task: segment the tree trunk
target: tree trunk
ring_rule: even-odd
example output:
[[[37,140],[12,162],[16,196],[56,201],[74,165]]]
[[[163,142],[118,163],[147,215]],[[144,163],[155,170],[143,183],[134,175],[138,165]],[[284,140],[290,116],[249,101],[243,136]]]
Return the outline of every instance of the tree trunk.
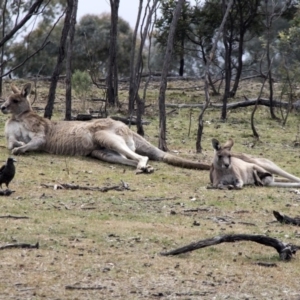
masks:
[[[243,65],[242,57],[243,57],[244,38],[244,34],[242,33],[240,33],[239,39],[238,54],[237,61],[237,65],[236,74],[234,82],[233,87],[230,92],[230,97],[234,97],[238,88],[240,79],[242,73]]]
[[[182,37],[181,42],[180,57],[180,63],[179,72],[179,76],[183,76],[184,72],[184,62],[185,64],[184,59],[184,37]]]
[[[199,116],[198,121],[198,129],[197,134],[196,149],[197,153],[201,153],[202,151],[201,141],[204,127],[203,122],[204,113],[209,106],[210,104],[209,85],[211,80],[210,75],[210,66],[213,60],[217,46],[217,44],[220,38],[221,32],[223,32],[223,29],[225,25],[229,12],[233,3],[233,0],[230,0],[230,1],[227,6],[226,12],[224,14],[222,21],[218,30],[218,33],[215,39],[209,56],[207,60],[205,60],[205,97],[206,101]]]
[[[268,78],[269,88],[270,108],[270,114],[272,119],[277,119],[277,118],[274,111],[273,100],[273,84],[271,67],[271,63],[270,44],[270,40],[272,20],[271,13],[272,13],[271,11],[269,15],[268,4],[268,0],[265,0],[266,20],[267,34],[267,38],[266,53],[267,59],[268,75],[267,73]]]
[[[172,55],[174,37],[177,24],[185,0],[178,0],[173,16],[169,32],[167,44],[165,57],[162,71],[160,88],[159,95],[159,146],[158,146],[161,150],[166,151],[168,150],[166,142],[166,122],[165,99],[165,93],[167,86],[167,76],[171,61]]]
[[[143,51],[146,39],[147,39],[149,28],[150,27],[153,14],[155,11],[159,0],[154,0],[150,8],[149,5],[150,0],[148,0],[147,9],[145,10],[145,14],[143,18],[145,20],[145,24],[143,20],[142,27],[144,25],[142,34],[141,35],[138,53],[135,55],[136,39],[139,24],[142,10],[142,4],[143,0],[140,0],[140,4],[137,21],[135,28],[133,39],[132,48],[130,68],[130,75],[129,98],[129,107],[128,105],[129,112],[129,116],[132,117],[134,109],[135,101],[137,104],[137,131],[140,135],[144,136],[144,131],[142,121],[142,116],[144,113],[145,100],[140,97],[138,93],[140,88],[141,76],[143,69]],[[136,60],[133,59],[136,56]]]
[[[142,121],[142,117],[144,113],[145,108],[145,104],[143,99],[141,99],[139,95],[138,93],[136,97],[137,107],[137,121],[136,119],[137,132],[139,135],[144,136],[144,131]]]
[[[67,53],[66,64],[66,103],[65,120],[71,120],[72,104],[72,87],[71,83],[72,75],[72,67],[71,62],[72,56],[73,44],[75,32],[76,18],[77,14],[78,0],[73,0],[74,2],[73,10],[71,20],[69,35],[69,41]]]
[[[4,44],[1,48],[0,66],[0,97],[2,97],[3,89],[3,82],[2,78],[4,71],[5,67],[4,60]],[[1,39],[3,39],[5,35],[5,28],[6,14],[7,0],[5,0],[3,5],[2,16],[2,34]]]
[[[51,77],[51,81],[49,90],[49,94],[47,104],[45,110],[44,117],[47,118],[51,119],[54,105],[56,90],[58,80],[63,66],[63,62],[65,58],[66,54],[66,44],[71,24],[71,20],[73,9],[74,4],[74,0],[67,0],[67,7],[65,13],[65,17],[64,24],[60,41],[58,57],[57,58],[57,62],[55,68]]]
[[[137,19],[132,39],[131,51],[130,60],[130,69],[129,90],[129,95],[128,110],[129,116],[133,116],[135,97],[136,90],[135,86],[136,84],[135,63],[135,58],[136,42],[138,29],[140,22],[142,7],[143,0],[140,0]]]
[[[222,120],[226,120],[227,116],[227,102],[230,94],[231,74],[232,76],[231,63],[231,50],[232,43],[229,41],[230,37],[228,39],[227,34],[227,27],[225,22],[223,30],[223,40],[225,51],[225,63],[224,61],[225,69],[225,87],[222,102],[223,104],[221,114],[221,118]],[[225,14],[226,8],[226,1],[222,0],[222,5],[223,15]]]
[[[110,0],[111,12],[111,22],[110,39],[109,56],[109,60],[107,80],[107,96],[109,105],[114,106],[118,103],[118,83],[117,60],[117,45],[118,23],[118,14],[119,4],[120,0]]]

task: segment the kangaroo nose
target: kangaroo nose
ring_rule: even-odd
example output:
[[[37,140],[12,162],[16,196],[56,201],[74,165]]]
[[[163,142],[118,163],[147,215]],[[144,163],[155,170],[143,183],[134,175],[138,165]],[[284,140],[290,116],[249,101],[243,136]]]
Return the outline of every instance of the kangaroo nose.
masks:
[[[225,168],[229,168],[229,163],[226,163],[224,164]]]
[[[6,108],[6,106],[2,105],[1,107],[1,111],[5,110]]]

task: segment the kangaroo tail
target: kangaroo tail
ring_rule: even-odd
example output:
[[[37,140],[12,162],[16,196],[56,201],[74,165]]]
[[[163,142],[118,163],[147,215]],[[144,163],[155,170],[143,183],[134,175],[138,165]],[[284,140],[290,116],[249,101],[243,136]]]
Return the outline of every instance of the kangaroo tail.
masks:
[[[196,169],[203,170],[210,170],[211,164],[201,162],[193,161],[181,158],[174,155],[168,154],[170,153],[165,153],[165,155],[163,159],[164,162],[168,164],[184,168]]]
[[[154,146],[142,137],[135,133],[133,133],[136,148],[136,152],[141,155],[146,156],[151,160],[156,161],[162,161],[166,163],[171,165],[186,168],[204,170],[210,170],[210,164],[193,161],[185,159],[182,158],[165,152]]]
[[[273,182],[269,184],[268,185],[268,186],[275,187],[292,188],[292,187],[295,188],[300,188],[300,182]]]

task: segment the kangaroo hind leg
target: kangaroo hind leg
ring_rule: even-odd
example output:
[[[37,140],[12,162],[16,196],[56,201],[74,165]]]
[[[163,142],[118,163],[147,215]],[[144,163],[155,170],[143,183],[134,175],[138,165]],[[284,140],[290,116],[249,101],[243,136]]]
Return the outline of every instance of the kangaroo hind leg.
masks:
[[[130,148],[122,136],[112,133],[101,132],[95,134],[95,141],[99,148],[105,147],[106,151],[100,150],[94,150],[91,155],[107,161],[114,163],[119,163],[127,165],[136,166],[137,168],[137,173],[149,173],[153,172],[153,168],[148,165],[148,157],[139,155],[132,150],[133,148],[134,142],[127,138],[130,145]]]

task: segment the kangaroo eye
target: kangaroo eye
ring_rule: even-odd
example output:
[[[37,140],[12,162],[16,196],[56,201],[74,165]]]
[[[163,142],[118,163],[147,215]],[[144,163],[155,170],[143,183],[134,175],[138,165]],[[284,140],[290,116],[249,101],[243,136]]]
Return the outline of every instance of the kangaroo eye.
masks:
[[[221,160],[222,158],[221,154],[220,156],[219,154],[218,159]]]
[[[11,101],[16,104],[18,103],[18,100],[14,99]]]

